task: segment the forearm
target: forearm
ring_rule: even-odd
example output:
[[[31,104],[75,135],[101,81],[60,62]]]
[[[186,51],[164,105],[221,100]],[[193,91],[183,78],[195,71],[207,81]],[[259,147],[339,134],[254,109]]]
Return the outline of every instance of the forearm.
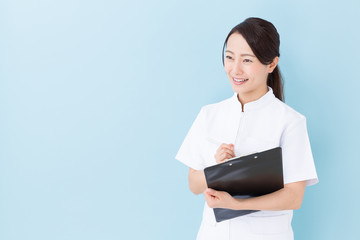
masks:
[[[198,194],[202,193],[207,187],[204,171],[200,171],[190,168],[189,173],[189,187],[192,192],[197,195]]]
[[[237,199],[234,202],[234,209],[241,210],[239,209],[246,210],[284,210],[299,209],[301,205],[303,198],[305,187],[305,182],[295,182],[297,183],[285,184],[284,188],[272,193],[257,197],[245,199]]]

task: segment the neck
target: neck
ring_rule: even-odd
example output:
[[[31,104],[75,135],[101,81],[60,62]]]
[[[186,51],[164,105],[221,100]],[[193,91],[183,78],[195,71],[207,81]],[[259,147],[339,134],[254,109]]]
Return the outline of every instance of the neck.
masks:
[[[255,93],[246,94],[242,94],[238,93],[237,96],[238,99],[242,106],[242,112],[244,112],[244,105],[250,102],[251,102],[255,101],[259,99],[263,96],[268,92],[268,88],[267,85],[265,89],[262,89]]]

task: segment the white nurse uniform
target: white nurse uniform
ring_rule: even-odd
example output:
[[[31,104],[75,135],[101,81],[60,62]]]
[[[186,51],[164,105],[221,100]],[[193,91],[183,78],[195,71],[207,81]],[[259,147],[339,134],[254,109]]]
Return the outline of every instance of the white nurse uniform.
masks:
[[[275,97],[271,88],[268,86],[268,92],[258,100],[244,104],[244,112],[235,92],[232,97],[218,103],[208,105],[203,107],[191,127],[176,156],[177,160],[196,170],[202,170],[206,167],[217,164],[214,155],[221,143],[233,143],[235,147],[235,156],[242,156],[280,146],[282,148],[284,184],[306,180],[306,186],[316,184],[318,180],[308,136],[305,117]],[[294,239],[291,224],[293,210],[279,211],[261,211],[218,223],[215,220],[213,211],[205,202],[202,222],[198,233],[197,240],[226,240],[244,239],[281,240]]]

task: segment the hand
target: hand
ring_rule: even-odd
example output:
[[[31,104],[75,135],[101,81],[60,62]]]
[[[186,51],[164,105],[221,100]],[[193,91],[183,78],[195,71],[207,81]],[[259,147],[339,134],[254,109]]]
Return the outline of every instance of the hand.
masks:
[[[228,159],[235,157],[234,150],[234,145],[232,144],[226,144],[224,143],[220,145],[220,146],[217,150],[214,156],[217,163],[221,163],[226,161]]]
[[[236,199],[232,197],[229,193],[222,191],[218,191],[208,188],[203,192],[205,199],[207,203],[210,208],[218,208],[237,209],[235,208],[237,201],[236,203]]]

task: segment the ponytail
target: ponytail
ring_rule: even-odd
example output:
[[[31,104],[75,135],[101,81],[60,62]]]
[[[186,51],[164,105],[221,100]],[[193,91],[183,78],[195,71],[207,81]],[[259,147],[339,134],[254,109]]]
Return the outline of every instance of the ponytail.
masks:
[[[272,73],[268,74],[267,85],[272,88],[274,95],[280,100],[284,102],[285,102],[283,88],[284,84],[282,78],[281,72],[280,71],[279,66],[276,66]]]

